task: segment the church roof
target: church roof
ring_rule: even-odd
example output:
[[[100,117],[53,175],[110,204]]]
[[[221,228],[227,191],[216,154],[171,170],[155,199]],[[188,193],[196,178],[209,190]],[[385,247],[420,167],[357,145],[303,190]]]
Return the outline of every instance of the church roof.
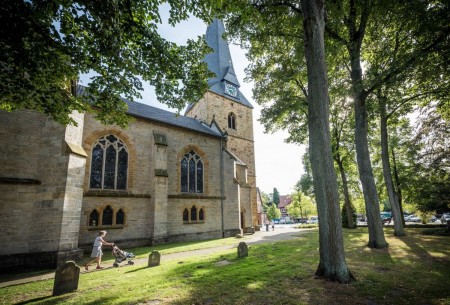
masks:
[[[221,137],[222,136],[220,132],[204,123],[199,121],[199,120],[174,113],[144,104],[137,102],[133,102],[126,99],[122,100],[128,105],[128,109],[127,114],[137,117],[162,123],[178,127],[183,128],[217,137]],[[77,85],[77,95],[83,95],[87,94],[85,86]]]
[[[230,52],[228,43],[223,36],[225,32],[223,21],[215,18],[212,23],[208,26],[206,34],[206,41],[208,46],[214,50],[205,56],[205,62],[207,63],[208,69],[216,75],[216,76],[208,80],[209,90],[213,92],[250,108],[254,108],[239,89],[240,85],[235,73]],[[238,94],[236,98],[225,94],[224,81],[234,84],[238,89]],[[190,104],[186,110],[186,114],[192,108],[193,104]]]

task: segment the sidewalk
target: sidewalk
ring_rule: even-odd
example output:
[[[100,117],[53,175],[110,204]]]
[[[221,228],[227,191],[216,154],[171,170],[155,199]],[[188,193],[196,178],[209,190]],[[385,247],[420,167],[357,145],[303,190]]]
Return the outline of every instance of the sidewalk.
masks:
[[[251,245],[292,239],[299,236],[302,232],[306,232],[308,229],[301,230],[295,229],[293,225],[277,225],[274,231],[265,231],[265,227],[263,231],[259,231],[252,235],[246,235],[241,239],[236,239],[236,244],[224,246],[202,249],[161,255],[161,263],[172,260],[188,258],[194,256],[202,256],[225,250],[233,249],[237,249],[238,244],[243,240],[247,245]],[[4,281],[0,279],[0,288],[32,282],[51,279],[55,276],[55,271],[39,275],[20,278],[10,279]],[[133,260],[135,265],[146,265],[148,262],[148,257]],[[95,269],[95,266],[91,266],[91,270],[87,271],[80,265],[80,273],[94,272],[101,271]],[[103,270],[113,268],[112,266],[104,268]]]

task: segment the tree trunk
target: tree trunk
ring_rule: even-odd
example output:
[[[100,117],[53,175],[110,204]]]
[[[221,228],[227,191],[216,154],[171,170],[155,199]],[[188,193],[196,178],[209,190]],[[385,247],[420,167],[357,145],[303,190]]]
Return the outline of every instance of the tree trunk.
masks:
[[[360,61],[359,48],[355,42],[348,47],[351,59],[351,68],[352,88],[354,101],[355,119],[355,139],[358,168],[363,191],[367,216],[367,220],[369,235],[369,239],[368,246],[372,248],[384,248],[388,246],[384,234],[379,205],[379,200],[372,170],[368,141],[368,130],[366,106],[367,93],[364,91],[362,80],[362,71]]]
[[[381,155],[383,170],[384,180],[392,210],[393,214],[394,224],[394,236],[406,236],[403,226],[402,221],[403,215],[400,208],[397,195],[395,191],[392,177],[389,156],[389,149],[387,125],[386,105],[386,101],[384,97],[378,96],[380,119],[381,147]]]
[[[342,181],[343,190],[344,196],[344,206],[346,210],[347,218],[347,227],[351,229],[352,229],[356,228],[356,224],[354,223],[353,214],[350,197],[348,189],[348,184],[343,164],[339,156],[337,161],[336,159],[336,162],[338,165]]]
[[[304,39],[308,78],[308,121],[310,157],[319,218],[319,244],[320,260],[316,275],[321,276],[328,280],[344,283],[351,282],[354,278],[346,265],[340,215],[337,181],[333,164],[329,125],[329,99],[328,94],[327,71],[325,61],[324,32],[324,0],[301,0],[302,11],[304,19]]]
[[[400,182],[398,174],[397,167],[395,152],[391,145],[391,152],[393,163],[394,183],[395,183],[396,191],[397,196],[400,210],[402,216],[401,218],[403,227],[404,225],[405,227],[405,220],[403,216],[404,215],[403,211],[402,202],[402,191]]]

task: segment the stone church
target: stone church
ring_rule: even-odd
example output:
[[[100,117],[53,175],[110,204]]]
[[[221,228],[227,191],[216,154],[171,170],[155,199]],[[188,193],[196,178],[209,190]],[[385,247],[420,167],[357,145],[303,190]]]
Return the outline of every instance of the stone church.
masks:
[[[207,67],[217,75],[208,81],[209,89],[201,100],[189,106],[184,115],[177,116],[173,113],[140,103],[127,101],[129,115],[135,119],[126,129],[99,124],[90,114],[72,113],[79,126],[63,126],[43,115],[32,111],[0,112],[0,220],[1,226],[0,245],[0,271],[14,267],[55,266],[67,260],[79,258],[84,249],[90,249],[99,230],[108,230],[107,240],[115,242],[122,248],[171,242],[229,237],[241,233],[253,232],[259,228],[256,186],[252,106],[240,91],[227,43],[223,38],[224,24],[216,19],[207,29],[206,39],[213,52],[206,56]],[[78,94],[85,93],[82,87],[78,87]]]

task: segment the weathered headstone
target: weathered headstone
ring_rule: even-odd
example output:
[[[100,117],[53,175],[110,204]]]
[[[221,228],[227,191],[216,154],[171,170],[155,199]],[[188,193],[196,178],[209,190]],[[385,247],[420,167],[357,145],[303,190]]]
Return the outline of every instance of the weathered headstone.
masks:
[[[148,267],[152,267],[160,265],[160,258],[161,256],[159,252],[157,251],[152,251],[149,256],[148,265]]]
[[[238,258],[240,258],[247,257],[248,255],[248,247],[245,242],[240,242],[238,246]]]
[[[54,285],[53,290],[53,296],[57,296],[63,294],[72,292],[78,289],[79,276],[80,272],[80,267],[76,265],[74,261],[66,261],[64,265],[57,269],[55,273]]]

